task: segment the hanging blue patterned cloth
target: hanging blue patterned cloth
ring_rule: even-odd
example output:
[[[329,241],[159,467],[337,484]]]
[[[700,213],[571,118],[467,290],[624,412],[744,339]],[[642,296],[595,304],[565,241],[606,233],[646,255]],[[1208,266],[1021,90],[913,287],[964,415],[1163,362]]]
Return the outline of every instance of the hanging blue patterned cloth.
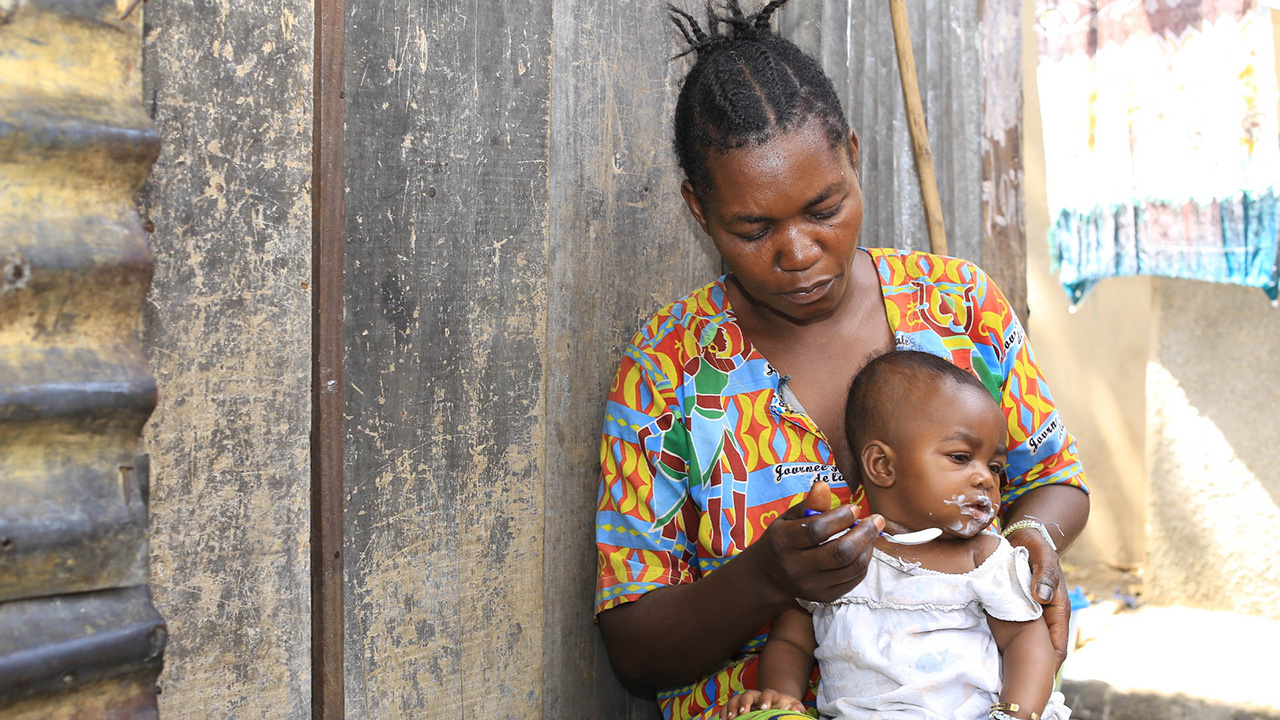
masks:
[[[1270,11],[1250,0],[1039,0],[1037,11],[1039,46],[1038,82],[1043,123],[1050,219],[1049,241],[1052,266],[1074,304],[1079,303],[1091,287],[1104,277],[1144,275],[1194,279],[1259,287],[1275,302],[1280,288],[1277,253],[1280,182],[1280,100]]]

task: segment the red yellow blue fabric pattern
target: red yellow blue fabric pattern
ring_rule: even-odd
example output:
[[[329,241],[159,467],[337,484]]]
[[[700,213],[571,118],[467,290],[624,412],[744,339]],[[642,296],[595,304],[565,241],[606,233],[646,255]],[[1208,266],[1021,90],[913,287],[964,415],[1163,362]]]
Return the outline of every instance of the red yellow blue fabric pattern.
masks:
[[[594,610],[598,614],[661,587],[692,582],[714,571],[756,539],[774,518],[802,499],[816,480],[828,481],[838,502],[856,504],[866,514],[861,487],[850,488],[836,467],[831,447],[811,418],[787,405],[780,394],[780,377],[740,329],[730,309],[722,277],[656,313],[626,349],[609,394],[601,446],[602,475],[597,514],[598,583]],[[1003,490],[1004,508],[1032,487],[1063,483],[1088,491],[1073,437],[1064,428],[1019,322],[1002,293],[977,266],[965,260],[892,249],[868,249],[878,271],[887,316],[898,348],[932,352],[975,374],[993,394],[1009,421],[1008,481]],[[763,627],[727,668],[694,684],[660,691],[657,697],[666,720],[711,719],[735,692],[755,686],[756,652],[768,633]]]

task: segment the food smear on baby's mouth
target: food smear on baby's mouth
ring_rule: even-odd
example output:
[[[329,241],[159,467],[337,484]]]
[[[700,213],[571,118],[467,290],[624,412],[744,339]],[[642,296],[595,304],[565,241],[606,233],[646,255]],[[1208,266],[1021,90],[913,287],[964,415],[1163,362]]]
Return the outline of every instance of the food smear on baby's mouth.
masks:
[[[969,496],[958,493],[944,503],[957,506],[962,514],[973,519],[973,521],[967,522],[961,521],[953,524],[952,529],[961,532],[970,529],[975,521],[984,526],[993,519],[996,511],[995,506],[989,497],[985,495]]]

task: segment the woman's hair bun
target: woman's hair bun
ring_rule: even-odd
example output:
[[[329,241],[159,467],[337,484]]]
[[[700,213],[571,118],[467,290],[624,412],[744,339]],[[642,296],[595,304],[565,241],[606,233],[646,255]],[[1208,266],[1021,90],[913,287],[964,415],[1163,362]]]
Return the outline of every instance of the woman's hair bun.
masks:
[[[674,4],[667,4],[669,15],[687,43],[679,56],[696,55],[681,84],[673,115],[674,147],[679,165],[699,196],[712,187],[706,157],[711,149],[722,152],[743,146],[763,144],[779,132],[792,130],[811,117],[819,121],[833,148],[848,148],[849,128],[836,90],[820,63],[772,28],[769,21],[789,0],[750,0],[764,5],[750,16],[742,10],[742,0],[706,0],[704,22]],[[691,0],[671,0],[675,3],[687,3]]]
[[[742,10],[740,0],[726,0],[718,10],[713,0],[706,0],[706,25],[705,29],[692,14],[670,3],[667,6],[670,18],[688,43],[688,47],[674,58],[679,58],[691,54],[700,54],[736,40],[757,40],[771,34],[770,21],[777,10],[790,0],[770,0],[754,14],[748,15]]]

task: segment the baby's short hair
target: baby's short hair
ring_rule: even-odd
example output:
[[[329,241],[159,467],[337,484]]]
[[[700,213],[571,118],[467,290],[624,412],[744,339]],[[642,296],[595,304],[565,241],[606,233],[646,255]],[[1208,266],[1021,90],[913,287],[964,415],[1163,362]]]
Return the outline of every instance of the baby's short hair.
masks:
[[[895,413],[908,412],[929,412],[927,408],[907,408],[915,388],[947,379],[975,388],[990,396],[988,389],[972,374],[958,367],[946,359],[926,352],[907,350],[894,350],[874,358],[857,374],[851,386],[846,406],[846,436],[856,457],[866,442],[877,432],[882,430]]]

